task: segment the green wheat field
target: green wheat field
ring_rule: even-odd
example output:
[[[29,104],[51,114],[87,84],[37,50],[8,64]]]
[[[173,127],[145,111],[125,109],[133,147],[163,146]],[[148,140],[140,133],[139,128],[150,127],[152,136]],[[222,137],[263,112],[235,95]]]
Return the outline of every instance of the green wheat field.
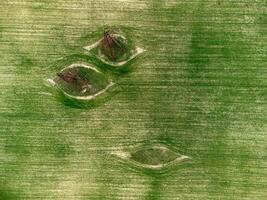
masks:
[[[1,0],[0,5],[0,200],[33,200],[37,199],[52,200],[267,200],[267,2],[263,0],[70,0]],[[57,88],[48,83],[61,70],[74,63],[86,63],[94,68],[84,72],[102,93],[91,100],[77,100],[68,98]],[[102,37],[106,27],[114,27],[122,32],[131,42],[131,48],[137,47],[145,50],[121,67],[115,67],[98,58],[98,51],[86,51],[83,47],[94,44]],[[111,88],[105,88],[107,84],[112,84]]]

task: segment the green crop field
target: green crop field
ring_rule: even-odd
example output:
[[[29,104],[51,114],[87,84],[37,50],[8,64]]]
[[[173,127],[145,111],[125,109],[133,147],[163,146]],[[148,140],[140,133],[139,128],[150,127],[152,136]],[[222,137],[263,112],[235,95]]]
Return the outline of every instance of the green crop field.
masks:
[[[164,0],[1,0],[0,7],[0,200],[31,200],[40,199],[71,200],[267,200],[267,2],[263,0]]]

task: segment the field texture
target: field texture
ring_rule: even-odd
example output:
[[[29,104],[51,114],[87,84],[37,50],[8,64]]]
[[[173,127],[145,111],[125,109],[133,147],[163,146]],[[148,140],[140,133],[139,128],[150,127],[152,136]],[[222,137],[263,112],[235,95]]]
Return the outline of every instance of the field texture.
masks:
[[[267,4],[265,0],[164,0],[0,0],[0,200],[23,199],[27,200],[44,199],[67,200],[267,200],[267,34]],[[101,57],[97,46],[91,52],[90,47],[102,38],[106,27],[114,27],[130,42],[126,62],[121,66],[112,66],[108,59]],[[66,68],[76,63],[80,64],[79,85],[74,88],[72,82],[68,83],[61,78],[67,74]],[[74,95],[83,94],[78,98],[66,95],[62,89],[69,94]],[[57,87],[58,82],[62,88]]]

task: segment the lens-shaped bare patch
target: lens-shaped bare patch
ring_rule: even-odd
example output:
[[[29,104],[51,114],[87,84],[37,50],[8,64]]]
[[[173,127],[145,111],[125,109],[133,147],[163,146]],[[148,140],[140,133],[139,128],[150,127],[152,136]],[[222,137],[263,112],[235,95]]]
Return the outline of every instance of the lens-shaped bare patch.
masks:
[[[71,100],[83,101],[87,102],[88,101],[93,100],[100,96],[105,94],[115,84],[107,76],[96,68],[92,66],[88,65],[84,63],[76,63],[72,64],[57,72],[55,77],[47,80],[49,84],[55,87],[59,91],[67,98]]]
[[[125,160],[137,166],[149,169],[158,169],[158,170],[166,168],[185,161],[190,159],[189,157],[172,150],[168,147],[164,145],[160,144],[156,144],[148,146],[145,147],[133,148],[132,151],[117,151],[113,152],[113,154],[124,160]]]
[[[132,41],[131,41],[125,37],[121,34],[117,33],[114,33],[110,31],[105,31],[102,38],[100,40],[93,44],[84,47],[84,49],[92,53],[97,57],[103,62],[107,64],[115,67],[119,67],[124,65],[128,62],[133,59],[144,51],[144,49],[135,46]]]

